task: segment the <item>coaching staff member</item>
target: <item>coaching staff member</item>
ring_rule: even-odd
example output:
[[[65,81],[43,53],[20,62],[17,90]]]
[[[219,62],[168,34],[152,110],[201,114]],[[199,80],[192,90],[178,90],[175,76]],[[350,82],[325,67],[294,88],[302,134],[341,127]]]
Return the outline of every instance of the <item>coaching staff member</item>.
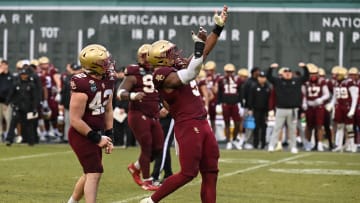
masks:
[[[273,153],[275,144],[277,143],[279,134],[283,127],[286,121],[288,129],[289,127],[290,145],[291,153],[297,153],[298,151],[296,147],[296,126],[298,107],[300,107],[302,99],[301,86],[305,82],[309,79],[309,72],[305,64],[301,62],[299,65],[304,71],[303,75],[299,77],[293,77],[293,75],[290,68],[284,68],[284,72],[281,78],[275,77],[273,75],[273,70],[279,67],[279,65],[275,63],[271,64],[271,65],[267,72],[267,76],[268,80],[272,83],[275,91],[276,103],[275,128],[274,128],[269,145],[268,151]]]

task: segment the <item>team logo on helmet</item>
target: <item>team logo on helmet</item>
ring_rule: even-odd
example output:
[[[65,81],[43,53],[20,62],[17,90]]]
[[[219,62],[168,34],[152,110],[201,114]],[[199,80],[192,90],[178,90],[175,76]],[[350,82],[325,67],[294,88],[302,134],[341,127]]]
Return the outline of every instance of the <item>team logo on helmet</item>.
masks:
[[[106,73],[106,70],[113,66],[114,63],[111,59],[111,55],[105,47],[101,45],[97,44],[91,44],[82,49],[79,55],[79,59],[82,67],[84,68],[86,72],[102,75]]]
[[[147,60],[151,65],[156,66],[173,66],[177,58],[182,58],[178,55],[180,55],[180,51],[178,51],[176,45],[166,40],[160,40],[153,43],[150,48],[147,56]]]

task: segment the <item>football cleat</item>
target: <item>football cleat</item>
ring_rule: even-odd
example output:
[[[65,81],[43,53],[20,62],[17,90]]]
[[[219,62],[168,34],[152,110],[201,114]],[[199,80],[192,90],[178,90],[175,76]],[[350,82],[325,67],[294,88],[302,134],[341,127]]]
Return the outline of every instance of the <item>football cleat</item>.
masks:
[[[232,143],[235,147],[236,149],[241,150],[242,150],[242,145],[240,140],[233,140]]]
[[[231,142],[227,142],[226,147],[227,150],[231,150],[232,148],[232,143]]]
[[[134,181],[137,185],[141,186],[143,185],[143,181],[141,179],[140,174],[140,170],[135,167],[134,163],[130,163],[132,164],[129,164],[127,168],[129,172],[132,176]]]
[[[331,151],[333,152],[343,152],[344,148],[343,150],[343,146],[338,146]]]
[[[324,151],[324,148],[322,142],[318,142],[317,149],[317,151],[322,152]]]
[[[282,151],[283,147],[282,149],[282,143],[279,141],[276,146],[275,151]]]
[[[160,185],[155,185],[152,180],[145,180],[141,186],[144,190],[149,191],[155,191],[159,189],[160,187]]]
[[[298,153],[298,149],[295,147],[294,146],[291,150],[292,155],[293,154],[297,154]]]

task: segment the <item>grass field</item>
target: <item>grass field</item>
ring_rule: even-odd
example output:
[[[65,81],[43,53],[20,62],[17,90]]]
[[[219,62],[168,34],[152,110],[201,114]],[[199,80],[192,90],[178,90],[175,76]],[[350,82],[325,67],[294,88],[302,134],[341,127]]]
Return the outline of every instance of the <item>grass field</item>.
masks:
[[[217,203],[238,203],[242,202],[265,203],[289,202],[293,203],[314,202],[319,203],[360,202],[360,153],[337,153],[301,152],[295,155],[288,152],[269,153],[265,151],[228,151],[222,150],[219,165],[220,169],[217,192]],[[81,174],[81,168],[75,156],[68,145],[64,144],[48,145],[44,144],[31,147],[24,145],[14,145],[10,148],[1,143],[0,148],[0,202],[23,203],[47,203],[66,202],[70,195],[77,179]],[[125,167],[138,156],[139,148],[129,148],[125,149],[117,149],[110,155],[104,155],[104,164],[105,172],[101,180],[98,197],[98,203],[129,203],[138,202],[141,198],[152,194],[139,188],[132,180]],[[167,197],[161,202],[176,203],[196,203],[201,202],[199,197],[200,183],[199,176],[189,184]],[[178,162],[173,150],[173,171],[179,171]]]

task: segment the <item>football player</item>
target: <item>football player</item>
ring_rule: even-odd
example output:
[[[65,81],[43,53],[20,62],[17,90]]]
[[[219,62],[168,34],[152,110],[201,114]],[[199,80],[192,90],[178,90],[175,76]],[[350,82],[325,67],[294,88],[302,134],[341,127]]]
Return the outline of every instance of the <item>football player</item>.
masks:
[[[324,103],[330,96],[330,94],[326,82],[324,78],[319,77],[318,73],[319,71],[318,67],[314,64],[309,63],[307,66],[309,70],[310,76],[309,80],[304,84],[305,88],[303,89],[305,90],[304,94],[306,102],[306,107],[305,111],[306,117],[306,138],[309,144],[311,140],[312,131],[315,130],[317,141],[316,146],[318,151],[324,151],[323,144],[322,145],[323,133],[322,127],[324,124],[325,110]],[[310,148],[306,146],[306,150],[310,150]]]
[[[111,154],[113,147],[112,141],[113,115],[112,100],[113,94],[114,78],[106,75],[108,69],[113,66],[110,53],[104,46],[97,44],[90,44],[81,50],[79,57],[80,63],[85,72],[77,74],[72,77],[70,82],[72,91],[69,108],[70,114],[70,128],[68,134],[69,143],[76,155],[83,169],[83,174],[78,180],[68,203],[73,203],[78,202],[84,195],[86,202],[96,202],[97,191],[100,179],[103,172],[102,157],[102,148],[105,148],[105,154]]]
[[[137,162],[129,164],[128,170],[132,175],[135,182],[145,190],[153,191],[158,189],[158,186],[154,185],[152,177],[150,175],[150,164],[157,156],[161,156],[162,149],[164,138],[162,128],[159,119],[159,105],[160,101],[158,92],[154,87],[152,74],[153,72],[146,60],[146,56],[151,45],[149,44],[144,44],[138,49],[137,56],[137,64],[129,65],[125,70],[125,77],[117,91],[117,98],[121,100],[129,100],[128,123],[134,135],[140,146],[141,152]],[[142,175],[142,180],[140,177],[140,170]]]
[[[343,151],[343,142],[345,134],[347,135],[346,143],[351,149],[354,145],[354,137],[353,122],[357,101],[358,99],[359,89],[353,77],[355,73],[350,73],[348,78],[346,78],[347,73],[347,69],[343,67],[338,69],[337,79],[337,83],[334,89],[334,96],[332,102],[335,106],[335,116],[334,120],[337,124],[338,145],[333,151],[337,152],[339,151]]]
[[[60,74],[57,68],[51,63],[49,58],[45,56],[41,56],[38,60],[41,71],[41,80],[45,80],[45,84],[47,91],[47,100],[44,100],[42,104],[42,112],[45,125],[47,137],[48,136],[53,134],[49,134],[49,130],[52,128],[55,135],[58,140],[62,135],[57,128],[58,107],[60,99],[61,83]]]
[[[154,66],[155,70],[153,75],[155,87],[159,92],[175,121],[175,135],[177,142],[181,171],[167,178],[156,192],[150,197],[141,200],[141,203],[147,203],[158,202],[190,181],[197,176],[200,171],[202,177],[201,192],[201,201],[204,203],[216,203],[216,186],[218,171],[218,165],[219,151],[216,139],[207,119],[207,113],[196,83],[195,78],[199,74],[203,61],[214,47],[227,19],[227,6],[224,6],[221,15],[215,14],[215,27],[208,37],[204,29],[200,28],[199,32],[196,36],[193,32],[193,39],[195,42],[195,49],[194,54],[185,69],[177,69],[174,63],[176,58],[178,58],[176,45],[168,41],[162,40],[153,43],[148,54],[148,61]]]
[[[325,135],[328,140],[329,148],[330,152],[333,148],[333,135],[332,131],[330,127],[331,123],[331,112],[329,111],[325,108],[326,109],[324,119],[324,129]],[[329,98],[325,101],[324,100],[324,105],[326,108],[326,104],[331,100],[333,93],[333,87],[332,78],[326,78],[326,73],[324,69],[319,67],[319,77],[325,80],[330,94]]]
[[[211,100],[209,101],[208,110],[209,119],[211,124],[211,126],[214,132],[216,133],[216,123],[215,125],[216,117],[216,107],[217,103],[218,85],[218,81],[220,77],[220,74],[216,73],[215,68],[216,70],[216,63],[213,61],[207,61],[204,66],[204,70],[206,73],[206,81],[207,87],[212,94],[213,96]]]
[[[218,101],[222,106],[222,110],[223,118],[225,125],[225,135],[227,143],[225,148],[229,150],[232,149],[232,144],[237,148],[235,149],[241,150],[242,148],[240,141],[237,136],[239,132],[240,124],[242,119],[240,116],[238,103],[239,104],[241,100],[241,86],[243,82],[238,76],[234,74],[235,70],[235,66],[230,63],[224,66],[224,76],[219,79],[218,86],[219,86]],[[232,119],[234,123],[234,129],[232,139],[230,133],[230,120]]]

